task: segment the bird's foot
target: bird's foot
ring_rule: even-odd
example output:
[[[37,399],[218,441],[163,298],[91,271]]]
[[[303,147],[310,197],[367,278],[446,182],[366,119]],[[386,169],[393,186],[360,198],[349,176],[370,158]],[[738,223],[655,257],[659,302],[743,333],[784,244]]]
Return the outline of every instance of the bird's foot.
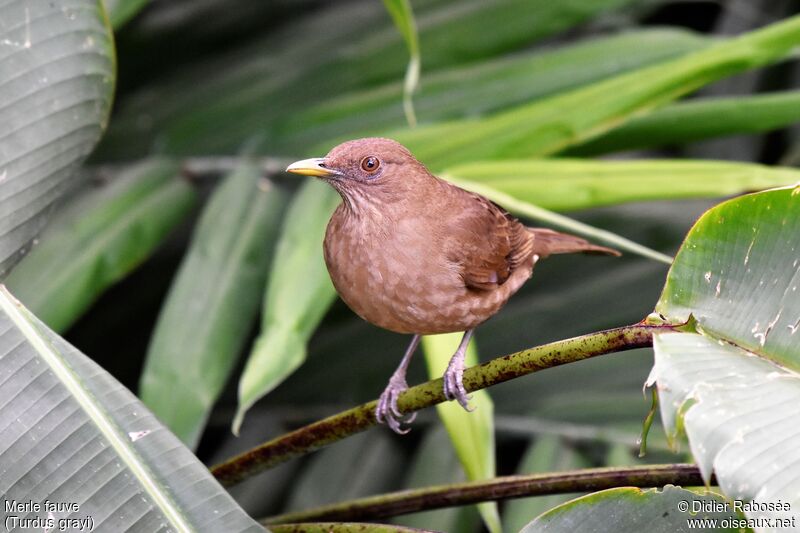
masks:
[[[405,377],[393,375],[386,388],[380,396],[378,402],[375,412],[376,420],[380,423],[384,423],[390,427],[395,433],[401,434],[405,434],[409,432],[411,428],[403,428],[401,424],[411,424],[416,417],[416,412],[405,414],[399,411],[397,404],[398,398],[408,387]]]
[[[449,400],[457,400],[460,405],[468,412],[474,411],[475,407],[470,406],[469,401],[472,397],[468,396],[463,384],[463,379],[464,365],[463,358],[454,357],[450,362],[443,377],[444,386],[443,387],[444,396]]]

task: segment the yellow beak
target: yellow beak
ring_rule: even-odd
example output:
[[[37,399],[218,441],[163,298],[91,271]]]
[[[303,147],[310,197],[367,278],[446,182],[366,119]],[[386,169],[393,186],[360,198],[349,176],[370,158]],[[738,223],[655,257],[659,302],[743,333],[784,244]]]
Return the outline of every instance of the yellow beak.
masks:
[[[288,166],[286,170],[288,172],[303,175],[319,177],[330,177],[338,174],[338,172],[334,170],[325,167],[324,160],[323,158],[312,158],[308,159],[297,161]]]

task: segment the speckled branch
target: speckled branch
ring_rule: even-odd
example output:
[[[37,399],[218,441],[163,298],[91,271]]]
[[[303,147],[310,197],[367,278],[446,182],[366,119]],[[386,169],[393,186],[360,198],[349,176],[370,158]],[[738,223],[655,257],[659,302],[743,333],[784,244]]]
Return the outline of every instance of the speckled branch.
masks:
[[[653,332],[674,329],[680,326],[640,324],[607,330],[543,345],[500,357],[465,370],[463,380],[465,388],[469,392],[485,388],[538,371],[610,353],[651,346]],[[287,460],[303,455],[366,429],[376,424],[374,413],[377,401],[371,401],[280,436],[212,468],[212,472],[223,485],[231,486]],[[399,397],[398,406],[403,413],[415,411],[446,401],[442,389],[442,379],[435,379],[410,388]]]
[[[372,520],[429,510],[496,500],[553,494],[589,492],[618,487],[661,487],[667,484],[683,486],[703,486],[704,482],[697,467],[691,464],[665,464],[630,467],[615,467],[593,468],[563,472],[500,477],[488,480],[428,487],[379,495],[266,518],[261,521],[263,525],[324,520]]]

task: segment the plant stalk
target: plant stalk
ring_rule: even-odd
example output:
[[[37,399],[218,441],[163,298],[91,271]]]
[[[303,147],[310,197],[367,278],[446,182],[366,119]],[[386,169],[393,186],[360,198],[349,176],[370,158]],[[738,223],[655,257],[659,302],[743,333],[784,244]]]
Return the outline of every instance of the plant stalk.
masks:
[[[592,468],[565,472],[497,477],[493,479],[401,491],[363,498],[270,517],[261,520],[262,524],[268,526],[282,523],[327,520],[370,520],[429,510],[496,500],[555,494],[590,492],[619,487],[637,487],[642,488],[661,487],[667,484],[682,486],[703,486],[704,482],[698,468],[691,464],[665,464],[630,467],[614,467]]]
[[[468,392],[482,389],[538,371],[610,353],[651,346],[654,331],[678,330],[683,325],[672,325],[640,323],[633,325],[592,333],[531,348],[497,358],[465,370],[463,377],[464,386]],[[374,413],[378,400],[374,400],[331,416],[275,438],[213,467],[210,472],[225,486],[232,486],[276,465],[311,452],[376,425]],[[442,387],[442,379],[438,378],[410,388],[398,397],[398,408],[403,413],[409,413],[446,401]]]
[[[271,525],[269,531],[273,533],[380,533],[436,533],[425,530],[394,525],[367,523],[325,522],[317,523],[285,523],[277,525]]]

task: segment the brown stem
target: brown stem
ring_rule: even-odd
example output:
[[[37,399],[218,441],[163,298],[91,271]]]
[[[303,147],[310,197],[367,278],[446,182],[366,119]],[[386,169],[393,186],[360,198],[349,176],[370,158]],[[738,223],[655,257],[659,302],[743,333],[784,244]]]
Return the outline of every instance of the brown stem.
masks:
[[[667,464],[630,467],[614,467],[594,468],[565,472],[501,477],[488,480],[422,488],[379,495],[266,518],[260,521],[265,525],[280,523],[325,520],[373,520],[422,511],[496,500],[554,494],[589,492],[618,487],[659,487],[669,484],[684,486],[703,486],[704,482],[698,468],[690,464]]]
[[[488,361],[465,370],[463,380],[465,388],[469,392],[485,388],[541,370],[605,354],[651,346],[653,331],[674,330],[680,326],[639,324],[597,332],[528,349]],[[278,464],[310,452],[364,430],[376,424],[374,413],[377,401],[371,401],[303,427],[269,441],[213,467],[211,471],[224,486],[231,486]],[[419,410],[445,401],[442,389],[442,379],[435,379],[410,388],[399,397],[398,406],[401,412],[406,413]]]
[[[287,523],[270,525],[269,530],[273,533],[386,533],[436,533],[428,530],[392,525],[369,523],[315,522],[317,523]]]

